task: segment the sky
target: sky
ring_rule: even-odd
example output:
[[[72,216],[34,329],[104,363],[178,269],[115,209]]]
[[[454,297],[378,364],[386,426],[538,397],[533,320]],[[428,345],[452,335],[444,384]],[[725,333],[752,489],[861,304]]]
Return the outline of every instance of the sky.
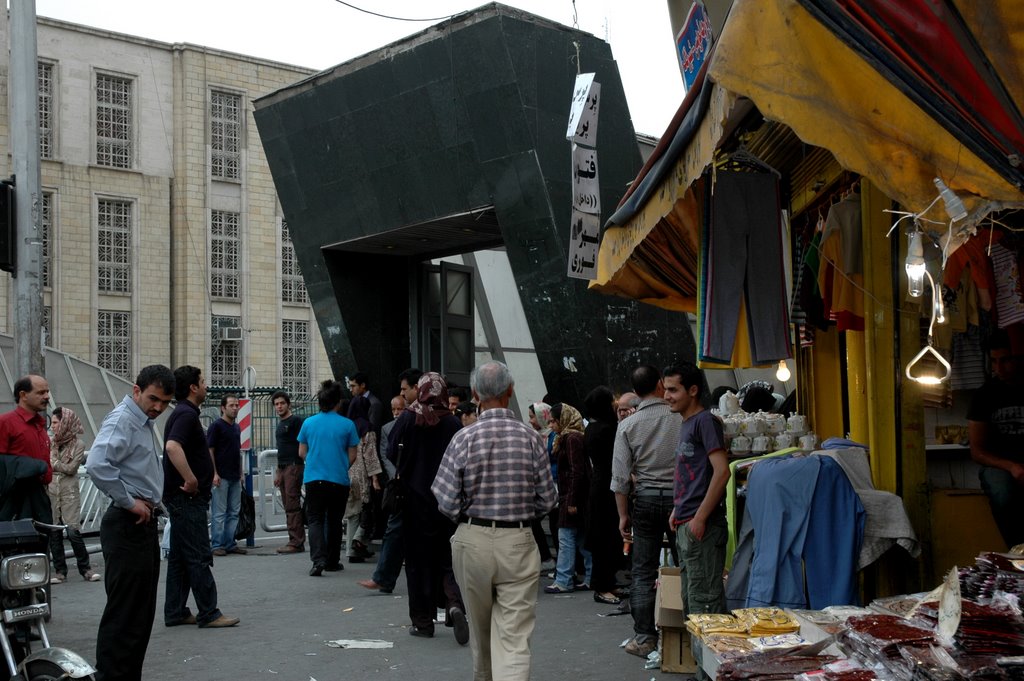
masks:
[[[372,16],[334,0],[181,0],[158,2],[149,0],[35,0],[38,15],[167,42],[186,42],[316,69],[328,68],[427,28],[446,17],[484,4],[484,0],[347,0],[347,4],[394,17],[436,20],[413,22]],[[610,42],[619,70],[636,131],[660,137],[685,94],[674,51],[667,2],[677,0],[508,0],[503,3],[570,26],[578,23],[579,28]],[[571,94],[566,92],[567,117]]]

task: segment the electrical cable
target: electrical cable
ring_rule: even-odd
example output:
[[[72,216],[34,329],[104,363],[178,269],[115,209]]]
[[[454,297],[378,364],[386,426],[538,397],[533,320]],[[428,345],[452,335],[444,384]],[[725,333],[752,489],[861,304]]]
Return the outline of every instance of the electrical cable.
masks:
[[[341,4],[351,9],[384,19],[412,22],[434,22],[447,20],[451,18],[454,14],[431,18],[410,18],[387,15],[362,8],[342,0],[334,0],[339,4]]]

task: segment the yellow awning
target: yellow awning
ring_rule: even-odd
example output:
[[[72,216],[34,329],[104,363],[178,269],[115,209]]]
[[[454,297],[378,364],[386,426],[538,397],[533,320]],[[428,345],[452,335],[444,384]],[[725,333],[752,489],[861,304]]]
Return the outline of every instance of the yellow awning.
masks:
[[[997,208],[1024,206],[1024,194],[979,158],[794,0],[736,0],[709,68],[709,77],[725,88],[751,99],[765,117],[786,124],[804,142],[829,149],[843,167],[862,175],[911,212],[920,212],[939,195],[932,178],[939,177],[964,200],[968,210],[981,214]],[[1018,0],[990,0],[983,3],[963,1],[956,3],[973,33],[987,41],[983,47],[1002,72],[1004,82],[1018,103],[1023,84],[1020,77],[1024,44],[1023,17]],[[940,204],[926,215],[938,221],[949,220]]]
[[[673,310],[696,312],[696,300],[699,215],[703,197],[694,192],[693,184],[712,161],[715,150],[724,133],[724,127],[737,100],[736,96],[721,87],[712,86],[708,110],[691,142],[675,162],[671,170],[642,207],[624,226],[608,226],[604,232],[598,256],[597,277],[589,287],[604,293],[626,297]]]
[[[693,139],[655,191],[623,226],[608,225],[602,238],[593,289],[676,310],[694,311],[697,288],[696,260],[689,264],[690,240],[702,199],[690,187],[711,162],[732,109],[740,98],[749,98],[766,118],[786,124],[804,142],[829,150],[843,167],[864,176],[908,211],[921,212],[939,196],[932,179],[939,177],[962,198],[971,215],[955,227],[970,227],[992,210],[1024,207],[1024,194],[972,151],[805,9],[797,0],[736,0],[709,64],[707,75],[714,87],[708,110]],[[1024,103],[1024,15],[1017,0],[952,0],[965,24],[997,69],[1011,101]],[[940,201],[924,216],[943,223],[948,219]],[[945,237],[946,224],[929,226],[931,230]],[[953,235],[953,249],[966,234]]]

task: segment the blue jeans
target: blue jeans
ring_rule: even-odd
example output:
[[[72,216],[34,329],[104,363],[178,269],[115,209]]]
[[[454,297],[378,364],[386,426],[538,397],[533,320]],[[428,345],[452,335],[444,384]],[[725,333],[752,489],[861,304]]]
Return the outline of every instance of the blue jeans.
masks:
[[[212,570],[213,561],[207,526],[208,499],[180,494],[173,494],[165,499],[172,526],[167,572],[164,614],[165,624],[176,624],[191,614],[187,606],[189,591],[193,595],[198,612],[195,617],[200,625],[218,619],[222,614],[217,605],[217,589]]]
[[[993,517],[1000,532],[1008,547],[1024,542],[1024,489],[1016,482],[1011,474],[1003,469],[988,467],[982,467],[979,471],[979,478],[981,486],[989,501]]]
[[[635,637],[638,643],[643,643],[650,639],[657,642],[658,634],[655,625],[655,585],[659,568],[663,537],[668,530],[668,518],[673,509],[673,499],[670,489],[667,494],[660,496],[637,496],[633,507],[632,524],[634,541],[632,551],[632,583],[630,591],[630,609],[634,622]]]
[[[593,565],[591,552],[583,548],[583,540],[584,532],[583,528],[558,528],[558,535],[559,546],[556,567],[556,575],[555,584],[566,589],[573,588],[577,548],[583,557],[585,569],[585,577],[584,582],[589,586],[591,581]]]
[[[393,591],[402,567],[404,552],[402,512],[389,515],[387,525],[377,563],[372,579],[384,591]]]
[[[210,526],[211,548],[218,549],[231,550],[236,546],[235,533],[237,527],[241,502],[241,480],[229,480],[221,479],[220,487],[212,487],[211,506],[211,522]]]

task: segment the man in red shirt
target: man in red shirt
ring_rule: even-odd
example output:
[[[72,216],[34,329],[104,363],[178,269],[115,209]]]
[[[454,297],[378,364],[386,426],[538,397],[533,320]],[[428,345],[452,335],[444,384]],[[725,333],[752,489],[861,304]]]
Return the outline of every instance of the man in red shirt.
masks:
[[[31,457],[45,462],[47,467],[46,472],[40,481],[45,485],[51,481],[52,469],[50,462],[50,442],[46,428],[45,412],[49,404],[50,394],[48,383],[41,375],[29,375],[19,379],[14,385],[13,391],[16,404],[15,409],[0,416],[0,453]]]

